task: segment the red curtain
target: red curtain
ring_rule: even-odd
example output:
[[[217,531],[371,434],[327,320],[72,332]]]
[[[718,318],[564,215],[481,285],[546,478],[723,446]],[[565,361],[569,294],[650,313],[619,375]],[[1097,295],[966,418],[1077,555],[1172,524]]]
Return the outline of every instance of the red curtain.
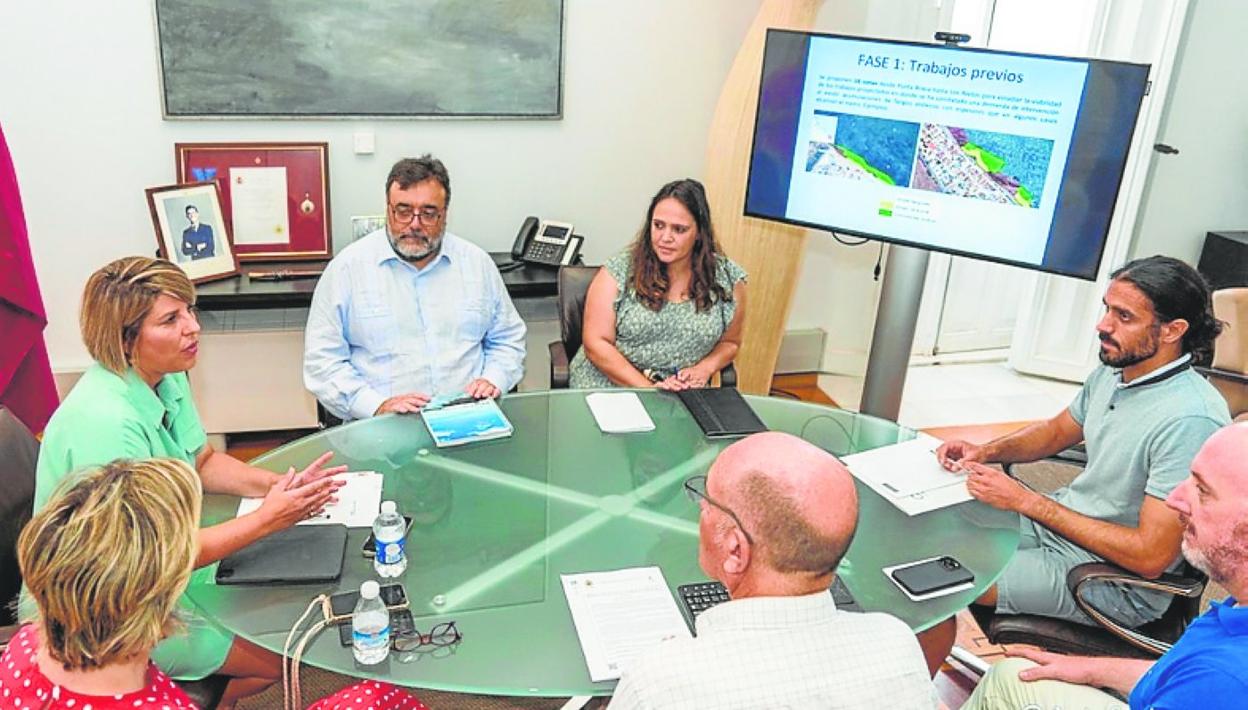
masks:
[[[15,171],[3,132],[0,128],[0,404],[8,408],[34,432],[41,432],[59,402],[42,333],[47,321],[34,269]]]

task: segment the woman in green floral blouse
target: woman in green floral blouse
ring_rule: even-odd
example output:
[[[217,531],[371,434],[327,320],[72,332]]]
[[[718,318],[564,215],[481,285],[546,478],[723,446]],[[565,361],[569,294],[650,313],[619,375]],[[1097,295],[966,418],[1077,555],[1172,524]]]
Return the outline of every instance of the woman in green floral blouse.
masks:
[[[685,179],[666,184],[652,199],[644,227],[631,247],[610,258],[596,275],[588,291],[583,322],[583,343],[569,366],[572,388],[653,387],[675,390],[706,386],[713,375],[733,360],[739,348],[745,314],[746,272],[718,250],[704,188],[697,180]]]

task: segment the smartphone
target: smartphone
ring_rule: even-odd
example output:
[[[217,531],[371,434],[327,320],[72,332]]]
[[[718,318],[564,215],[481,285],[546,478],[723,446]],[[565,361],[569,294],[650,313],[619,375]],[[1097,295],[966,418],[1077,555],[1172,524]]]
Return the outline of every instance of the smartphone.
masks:
[[[972,572],[951,556],[939,556],[883,569],[885,573],[911,600],[919,601],[941,596],[972,587],[975,578]]]
[[[375,558],[375,538],[374,533],[370,531],[368,536],[362,546],[362,553],[365,558],[371,559]],[[409,516],[404,515],[405,525],[405,536],[409,532],[414,520]]]
[[[349,620],[359,599],[358,589],[333,595],[329,599],[330,621],[335,622]],[[405,590],[401,584],[394,583],[385,585],[380,587],[380,597],[392,614],[400,610],[408,609],[408,601]]]
[[[400,635],[406,635],[414,633],[415,626],[413,616],[409,609],[399,609],[390,613],[391,640]],[[352,647],[353,639],[353,629],[351,624],[346,623],[338,625],[340,640],[340,644],[344,647]]]

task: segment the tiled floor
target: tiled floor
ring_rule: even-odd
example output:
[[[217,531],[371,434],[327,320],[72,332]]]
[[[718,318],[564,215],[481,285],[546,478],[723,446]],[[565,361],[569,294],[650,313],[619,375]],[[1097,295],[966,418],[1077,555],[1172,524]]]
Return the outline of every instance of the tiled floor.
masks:
[[[1078,390],[1077,384],[1024,375],[1012,369],[1003,361],[960,365],[927,365],[908,368],[898,421],[909,428],[924,428],[1033,420],[1051,417],[1068,405]],[[819,378],[819,386],[845,408],[856,409],[861,396],[862,378],[822,374]]]

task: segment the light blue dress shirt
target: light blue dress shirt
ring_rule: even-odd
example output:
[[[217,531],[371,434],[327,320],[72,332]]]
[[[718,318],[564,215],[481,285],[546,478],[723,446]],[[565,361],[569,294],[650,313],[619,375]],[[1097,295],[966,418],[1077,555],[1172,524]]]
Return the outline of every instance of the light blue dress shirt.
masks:
[[[383,228],[348,246],[331,261],[316,287],[305,333],[304,384],[328,410],[345,420],[369,418],[387,397],[416,392],[433,396],[459,394],[470,381],[483,377],[505,392],[517,384],[523,375],[526,329],[490,256],[482,248],[446,232],[440,254],[421,270],[397,257]]]

